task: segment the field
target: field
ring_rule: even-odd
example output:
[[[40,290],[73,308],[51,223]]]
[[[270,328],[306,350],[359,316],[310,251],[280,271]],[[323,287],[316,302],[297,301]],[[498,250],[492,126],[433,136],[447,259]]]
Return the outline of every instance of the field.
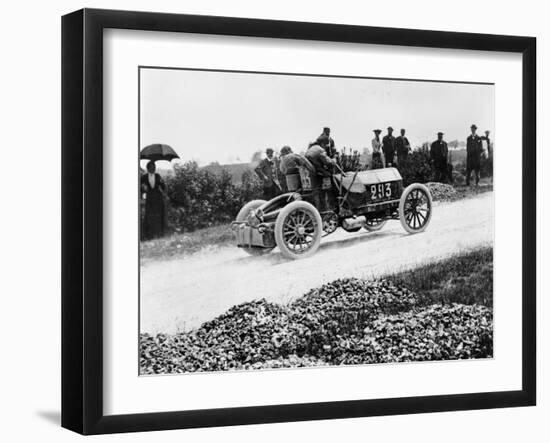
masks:
[[[140,263],[143,264],[152,260],[164,260],[193,254],[203,249],[214,246],[221,246],[233,244],[234,240],[234,235],[229,224],[220,225],[201,229],[187,233],[175,233],[163,238],[145,241],[140,242]]]

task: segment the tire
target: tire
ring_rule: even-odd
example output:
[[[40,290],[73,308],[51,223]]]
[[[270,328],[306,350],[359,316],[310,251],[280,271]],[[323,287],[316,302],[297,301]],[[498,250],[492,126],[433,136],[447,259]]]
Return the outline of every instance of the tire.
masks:
[[[349,229],[343,228],[346,232],[351,233],[355,233],[360,231],[361,230],[361,226],[357,227],[351,228],[347,228]]]
[[[284,257],[291,259],[297,259],[309,257],[315,253],[319,247],[323,231],[323,226],[321,217],[317,209],[312,205],[304,201],[294,201],[283,208],[278,215],[275,224],[275,239],[276,243]]]
[[[242,207],[237,216],[236,219],[237,222],[241,222],[246,220],[250,214],[250,212],[256,209],[267,201],[259,199],[248,202]],[[274,248],[250,247],[243,247],[238,249],[240,249],[253,256],[260,256],[269,253]]]
[[[365,229],[370,232],[373,232],[381,230],[385,225],[387,221],[388,220],[370,220],[372,221],[367,220],[366,224],[364,226]]]
[[[406,188],[401,196],[399,204],[399,218],[402,226],[408,233],[413,234],[423,232],[427,227],[431,220],[433,204],[431,193],[427,187],[422,184],[415,183],[410,185]]]
[[[251,211],[256,209],[267,201],[259,199],[257,200],[253,200],[244,205],[240,210],[236,218],[236,221],[239,222],[245,221]]]
[[[329,235],[334,232],[336,231],[336,230],[339,226],[339,221],[337,215],[333,212],[331,212],[326,214],[321,217],[322,221],[323,237]]]

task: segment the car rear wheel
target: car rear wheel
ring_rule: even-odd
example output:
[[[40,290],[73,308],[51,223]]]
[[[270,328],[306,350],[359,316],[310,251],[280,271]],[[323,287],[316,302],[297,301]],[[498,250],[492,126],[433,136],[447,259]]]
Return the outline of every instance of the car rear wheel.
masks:
[[[275,241],[281,252],[287,258],[294,259],[305,258],[314,254],[319,247],[321,239],[323,226],[321,217],[317,209],[312,205],[304,201],[295,201],[285,206],[280,212],[277,217],[275,225]]]
[[[339,226],[339,222],[338,217],[333,211],[326,213],[321,216],[322,220],[323,237],[328,235],[336,231]]]
[[[237,216],[236,219],[237,222],[241,222],[246,221],[250,217],[254,216],[252,212],[262,205],[267,202],[265,200],[257,199],[249,202],[242,207]],[[254,256],[258,256],[263,255],[270,252],[274,248],[265,248],[253,246],[251,247],[246,247],[244,246],[239,249],[241,249],[249,254]]]
[[[378,231],[383,228],[387,221],[383,219],[379,218],[374,218],[376,219],[367,219],[366,223],[365,223],[364,227],[367,231],[372,232]]]
[[[433,204],[431,194],[428,188],[421,184],[416,183],[408,186],[404,191],[400,199],[399,206],[399,216],[401,224],[406,231],[412,234],[424,231],[428,225],[431,219]]]
[[[361,226],[356,226],[358,227],[348,228],[343,227],[344,230],[349,233],[355,233],[360,231],[361,230]]]

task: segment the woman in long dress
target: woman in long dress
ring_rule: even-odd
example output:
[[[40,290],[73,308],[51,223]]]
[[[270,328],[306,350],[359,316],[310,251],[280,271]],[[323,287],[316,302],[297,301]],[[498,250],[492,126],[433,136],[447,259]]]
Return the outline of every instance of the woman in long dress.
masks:
[[[371,169],[385,168],[385,160],[384,155],[381,148],[382,146],[379,135],[380,135],[381,131],[380,129],[373,130],[375,137],[372,141],[372,164]]]
[[[143,227],[144,231],[143,235],[144,239],[150,239],[164,236],[165,224],[165,216],[164,197],[165,185],[160,175],[156,172],[156,167],[154,161],[149,161],[147,165],[147,173],[142,175],[140,180],[141,190],[145,197],[145,211]]]

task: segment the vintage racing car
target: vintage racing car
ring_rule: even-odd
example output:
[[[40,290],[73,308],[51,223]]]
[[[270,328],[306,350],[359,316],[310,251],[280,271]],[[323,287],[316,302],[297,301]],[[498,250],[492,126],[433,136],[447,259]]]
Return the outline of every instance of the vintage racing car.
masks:
[[[382,228],[388,219],[399,219],[404,229],[411,234],[421,232],[428,226],[432,213],[432,199],[429,189],[422,184],[414,183],[403,189],[402,177],[397,169],[389,168],[350,172],[340,172],[324,178],[316,175],[303,168],[293,177],[287,176],[287,182],[290,192],[280,195],[269,201],[261,200],[254,200],[243,206],[232,225],[236,238],[237,246],[252,255],[259,255],[269,252],[277,246],[285,257],[295,259],[309,257],[317,251],[322,237],[333,232],[340,227],[349,232],[356,232],[363,228],[369,231],[376,231]]]

